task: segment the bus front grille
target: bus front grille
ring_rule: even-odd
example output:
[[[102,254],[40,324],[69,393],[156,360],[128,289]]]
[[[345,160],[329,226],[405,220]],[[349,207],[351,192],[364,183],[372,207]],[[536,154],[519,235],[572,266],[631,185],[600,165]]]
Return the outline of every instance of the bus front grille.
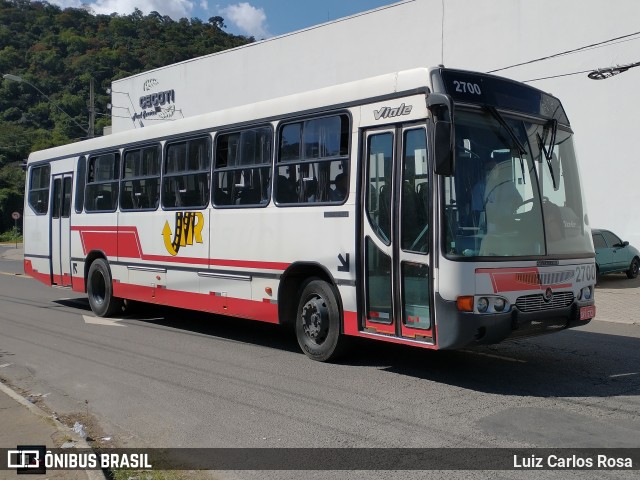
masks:
[[[574,301],[574,296],[572,292],[557,292],[559,293],[554,293],[552,299],[546,302],[542,294],[537,294],[519,297],[516,301],[516,307],[523,312],[532,312],[555,309],[568,307]]]

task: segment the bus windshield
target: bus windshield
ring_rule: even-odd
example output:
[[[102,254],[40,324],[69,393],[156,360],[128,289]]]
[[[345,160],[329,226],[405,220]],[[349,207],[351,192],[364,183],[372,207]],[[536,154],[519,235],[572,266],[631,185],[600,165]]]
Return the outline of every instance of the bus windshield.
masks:
[[[589,256],[592,251],[590,231],[580,189],[580,184],[571,131],[552,121],[524,119],[510,116],[491,108],[467,110],[458,108],[455,117],[456,147],[456,166],[454,176],[444,178],[445,213],[444,218],[445,254],[450,257],[557,256]]]

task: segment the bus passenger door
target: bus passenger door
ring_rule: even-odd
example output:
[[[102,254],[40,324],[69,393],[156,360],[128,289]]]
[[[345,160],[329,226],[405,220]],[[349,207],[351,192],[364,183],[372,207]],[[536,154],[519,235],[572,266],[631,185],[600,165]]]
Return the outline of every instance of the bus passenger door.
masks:
[[[364,282],[360,282],[364,308],[363,326],[365,330],[374,333],[431,342],[433,338],[431,303],[430,260],[430,203],[431,193],[426,151],[426,131],[424,126],[396,126],[387,129],[371,130],[365,133],[364,184],[362,188],[365,194],[362,210],[363,228],[362,261]]]
[[[50,230],[51,234],[51,261],[52,283],[61,286],[71,286],[70,249],[70,226],[72,177],[72,173],[65,173],[63,174],[52,175],[53,184],[50,217],[51,226]]]

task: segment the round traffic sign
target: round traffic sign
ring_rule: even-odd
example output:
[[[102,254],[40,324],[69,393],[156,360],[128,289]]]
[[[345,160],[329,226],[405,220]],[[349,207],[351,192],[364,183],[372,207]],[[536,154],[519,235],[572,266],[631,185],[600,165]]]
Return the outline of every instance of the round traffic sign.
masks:
[[[12,215],[12,219],[17,220],[19,219],[21,215],[20,214],[19,212],[13,212]]]

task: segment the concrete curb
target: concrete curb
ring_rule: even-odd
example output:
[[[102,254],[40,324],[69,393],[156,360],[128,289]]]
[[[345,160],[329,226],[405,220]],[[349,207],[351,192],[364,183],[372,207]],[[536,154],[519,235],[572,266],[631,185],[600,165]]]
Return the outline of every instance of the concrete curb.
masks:
[[[27,408],[31,413],[48,421],[52,421],[58,430],[71,437],[76,444],[76,448],[87,449],[91,449],[85,439],[80,437],[71,429],[62,424],[61,422],[37,406],[27,400],[4,383],[0,382],[0,392],[5,394],[21,405]],[[107,480],[104,474],[101,470],[84,470],[89,480]]]
[[[631,320],[609,319],[599,318],[598,317],[597,313],[596,316],[592,321],[592,322],[597,321],[605,323],[614,323],[624,325],[640,326],[640,322],[639,321]]]

